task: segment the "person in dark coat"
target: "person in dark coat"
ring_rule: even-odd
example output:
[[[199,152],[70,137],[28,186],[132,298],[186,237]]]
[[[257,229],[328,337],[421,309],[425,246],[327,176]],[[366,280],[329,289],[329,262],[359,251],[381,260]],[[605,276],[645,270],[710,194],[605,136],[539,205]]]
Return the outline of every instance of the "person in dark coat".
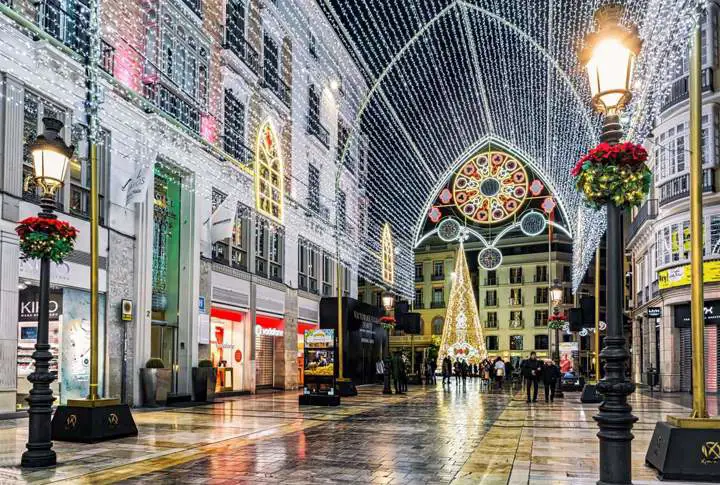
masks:
[[[452,373],[452,364],[451,360],[449,356],[445,356],[442,362],[442,374],[443,378],[442,382],[443,386],[446,382],[449,386]]]
[[[533,389],[532,402],[537,402],[538,384],[540,377],[540,372],[542,368],[542,362],[538,360],[534,351],[530,353],[530,357],[521,363],[521,372],[526,382],[527,396],[527,402],[531,403],[531,395],[530,391],[532,385]]]
[[[551,360],[547,360],[541,370],[541,379],[544,385],[544,390],[545,402],[548,402],[548,397],[550,402],[554,402],[555,393],[558,381],[560,377],[560,368]]]
[[[401,372],[404,372],[404,364],[401,356],[399,351],[396,351],[393,355],[391,363],[392,376],[394,383],[395,390],[396,394],[403,394],[402,389],[401,376]]]

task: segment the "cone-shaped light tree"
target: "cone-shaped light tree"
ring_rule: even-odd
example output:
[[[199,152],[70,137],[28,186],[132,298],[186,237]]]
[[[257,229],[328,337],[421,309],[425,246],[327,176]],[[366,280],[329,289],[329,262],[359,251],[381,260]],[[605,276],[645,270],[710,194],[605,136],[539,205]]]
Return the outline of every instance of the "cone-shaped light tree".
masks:
[[[446,355],[453,360],[465,360],[471,364],[478,363],[487,357],[487,353],[477,307],[464,250],[462,242],[457,251],[456,262],[445,320],[441,344],[438,356],[438,367]]]

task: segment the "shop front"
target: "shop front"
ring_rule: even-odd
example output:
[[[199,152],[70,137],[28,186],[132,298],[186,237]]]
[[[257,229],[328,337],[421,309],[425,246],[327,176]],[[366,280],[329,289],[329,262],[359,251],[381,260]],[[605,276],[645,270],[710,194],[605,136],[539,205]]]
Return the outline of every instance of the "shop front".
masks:
[[[52,356],[50,370],[56,378],[51,385],[54,397],[58,399],[60,404],[65,404],[68,399],[79,399],[87,397],[89,389],[90,337],[90,293],[84,290],[54,285],[51,289],[50,300],[49,345]],[[17,381],[16,404],[17,409],[24,409],[28,407],[26,399],[32,386],[27,378],[34,370],[34,362],[32,356],[37,337],[39,301],[39,288],[34,281],[22,279],[19,285],[17,364]],[[105,296],[101,294],[99,300],[99,388],[104,391],[105,361]]]
[[[304,355],[305,347],[304,334],[306,330],[315,330],[319,328],[319,302],[301,297],[298,300],[298,304],[297,347],[298,384],[303,387],[304,381],[304,367],[305,369]]]
[[[720,337],[720,300],[704,301],[704,340],[705,346],[704,350],[705,362],[705,384],[707,393],[717,393],[720,388],[720,376],[718,371],[720,355],[718,344]],[[691,357],[692,350],[691,341],[691,312],[689,303],[674,306],[674,326],[679,332],[680,349],[678,366],[680,370],[680,391],[691,392],[693,377],[691,373],[692,366]]]
[[[274,387],[276,373],[280,370],[279,361],[282,361],[282,352],[284,348],[284,319],[274,316],[261,314],[257,314],[255,324],[256,352],[256,389],[266,389]]]

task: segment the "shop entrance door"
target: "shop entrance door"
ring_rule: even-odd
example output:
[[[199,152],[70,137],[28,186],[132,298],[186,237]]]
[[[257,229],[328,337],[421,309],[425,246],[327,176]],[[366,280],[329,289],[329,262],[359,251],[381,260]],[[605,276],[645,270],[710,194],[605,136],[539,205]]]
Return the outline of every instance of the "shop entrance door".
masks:
[[[152,324],[151,329],[151,358],[160,358],[163,362],[166,368],[173,368],[172,388],[172,392],[176,392],[174,364],[176,363],[176,355],[175,351],[176,347],[177,329],[166,325]]]
[[[257,341],[256,372],[256,388],[269,388],[273,386],[274,347],[274,339],[272,336],[260,335]]]

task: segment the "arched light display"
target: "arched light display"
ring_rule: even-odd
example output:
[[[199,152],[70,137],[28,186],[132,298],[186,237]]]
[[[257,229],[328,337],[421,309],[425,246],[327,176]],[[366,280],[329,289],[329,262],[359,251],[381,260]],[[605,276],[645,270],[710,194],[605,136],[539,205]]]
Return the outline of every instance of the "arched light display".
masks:
[[[395,249],[393,244],[392,235],[389,224],[386,223],[383,227],[381,242],[381,258],[382,276],[383,280],[386,284],[393,285],[395,277],[394,274],[395,269]]]
[[[259,211],[279,222],[282,222],[284,189],[284,176],[283,165],[277,140],[270,121],[266,121],[259,129],[256,147],[255,167],[256,187],[256,204]]]

